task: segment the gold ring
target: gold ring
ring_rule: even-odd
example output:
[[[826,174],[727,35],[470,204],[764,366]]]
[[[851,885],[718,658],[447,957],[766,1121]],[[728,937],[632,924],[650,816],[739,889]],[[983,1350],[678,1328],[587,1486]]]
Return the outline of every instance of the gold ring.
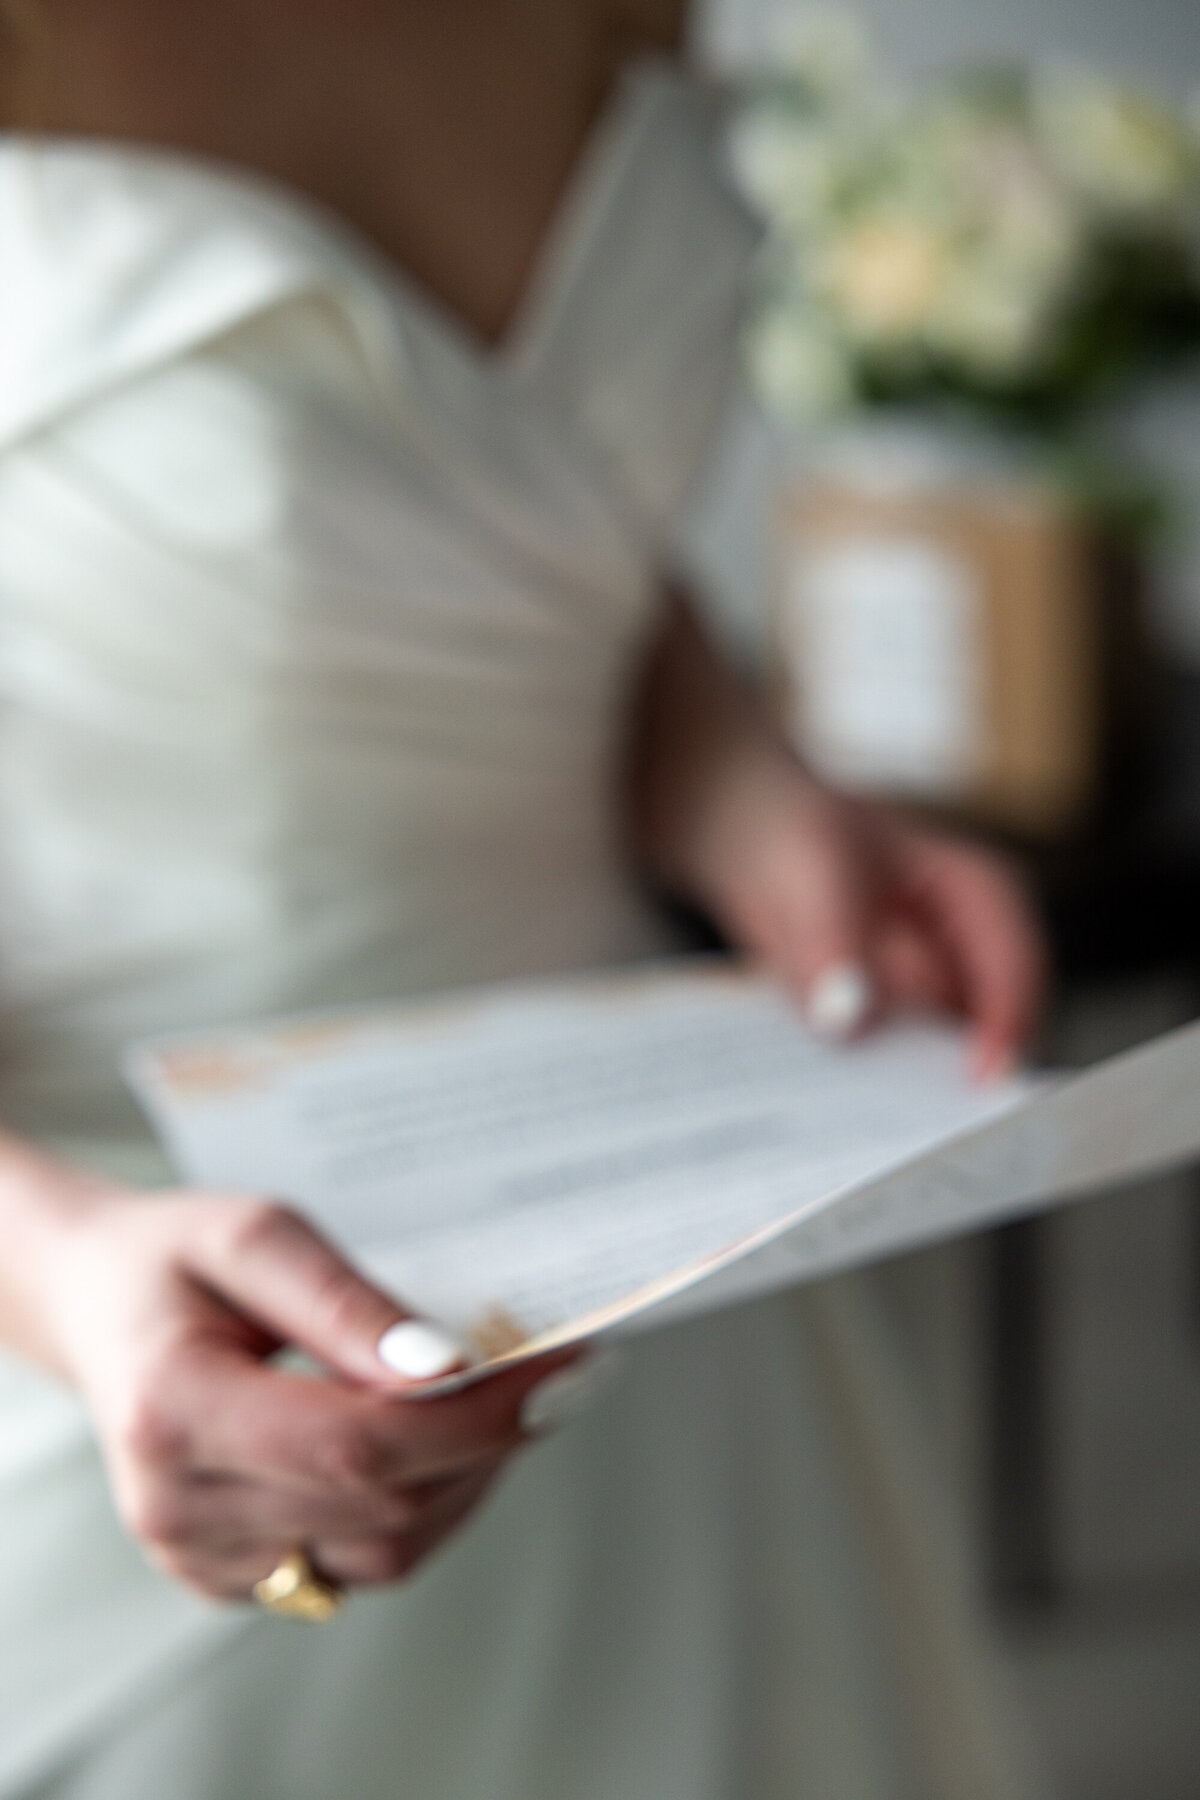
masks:
[[[337,1587],[317,1575],[305,1551],[298,1547],[279,1563],[271,1573],[255,1585],[252,1591],[254,1600],[266,1610],[276,1615],[310,1623],[323,1623],[332,1619],[345,1604],[345,1597]]]

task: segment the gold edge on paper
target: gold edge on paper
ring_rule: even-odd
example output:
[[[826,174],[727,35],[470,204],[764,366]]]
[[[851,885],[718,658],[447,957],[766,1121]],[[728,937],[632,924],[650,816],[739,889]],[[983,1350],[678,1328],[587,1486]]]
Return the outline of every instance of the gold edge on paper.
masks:
[[[470,1369],[428,1384],[423,1391],[431,1397],[456,1392],[484,1378],[599,1335],[697,1284],[703,1277],[737,1261],[796,1221],[790,1218],[781,1224],[776,1222],[639,1287],[612,1302],[537,1333],[525,1336],[508,1348],[471,1365]],[[467,1334],[473,1342],[479,1342],[479,1330],[476,1326]],[[505,1309],[494,1309],[489,1318]]]
[[[790,1211],[710,1252],[628,1292],[617,1300],[524,1339],[520,1344],[471,1368],[466,1374],[448,1379],[458,1387],[555,1350],[565,1348],[609,1330],[692,1287],[784,1237],[809,1218],[827,1210],[850,1195],[917,1165],[931,1152],[927,1149],[916,1151],[862,1182],[853,1180],[838,1185],[831,1192]],[[1019,1077],[1021,1092],[997,1112],[964,1128],[936,1147],[940,1152],[958,1147],[1002,1124],[1024,1097],[1042,1099],[1062,1082],[1053,1076],[1033,1081]]]

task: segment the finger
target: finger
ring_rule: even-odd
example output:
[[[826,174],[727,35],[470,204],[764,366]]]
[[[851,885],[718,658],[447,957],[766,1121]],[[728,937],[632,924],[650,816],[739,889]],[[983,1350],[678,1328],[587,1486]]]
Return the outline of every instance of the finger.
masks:
[[[974,1071],[981,1077],[997,1076],[1012,1066],[1034,1027],[1044,993],[1046,969],[1041,933],[1017,880],[1001,862],[979,851],[940,840],[926,840],[911,855],[910,874],[918,901],[949,946],[964,993],[967,1013],[975,1028]]]
[[[769,861],[758,870],[755,891],[744,898],[740,926],[748,942],[801,996],[810,1025],[818,1034],[836,1040],[852,1036],[867,1022],[876,1000],[876,986],[870,945],[873,902],[870,862],[849,811],[822,802],[799,821],[793,838],[781,838]]]
[[[264,1365],[224,1344],[203,1345],[175,1361],[155,1400],[171,1424],[160,1431],[154,1419],[143,1420],[144,1434],[123,1446],[129,1464],[169,1473],[238,1476],[310,1493],[354,1497],[488,1469],[525,1441],[521,1417],[528,1395],[555,1372],[578,1360],[577,1352],[541,1358],[446,1397],[408,1400],[369,1389],[295,1375]]]
[[[192,1546],[221,1550],[258,1541],[310,1541],[321,1536],[349,1539],[394,1534],[418,1528],[464,1478],[403,1489],[379,1489],[361,1495],[317,1494],[242,1479],[190,1477],[182,1480],[144,1480],[122,1499],[122,1513],[129,1528],[141,1542],[182,1549]],[[468,1477],[472,1482],[488,1478],[499,1467],[499,1462]]]
[[[312,1564],[322,1577],[344,1586],[380,1585],[400,1579],[466,1521],[485,1497],[494,1479],[494,1472],[434,1488],[414,1497],[413,1521],[402,1530],[316,1539],[303,1533],[209,1539],[188,1537],[177,1542],[156,1540],[145,1545],[147,1557],[165,1573],[208,1598],[233,1601],[249,1599],[256,1584],[266,1577],[302,1542],[308,1545]]]
[[[962,985],[957,976],[953,960],[940,936],[914,920],[901,917],[883,926],[876,940],[875,958],[882,1003],[886,1010],[913,1010],[951,1014],[963,1011],[964,1001]]]
[[[209,1600],[247,1602],[257,1583],[265,1579],[296,1549],[295,1540],[274,1543],[254,1542],[219,1548],[197,1545],[174,1546],[151,1544],[146,1547],[147,1559],[162,1572]]]
[[[427,1321],[414,1319],[395,1299],[363,1278],[300,1214],[274,1203],[232,1198],[224,1202],[205,1201],[196,1207],[197,1225],[185,1254],[187,1271],[272,1332],[281,1342],[301,1347],[344,1375],[393,1388],[447,1373],[466,1362],[461,1346],[447,1333]]]
[[[410,1530],[397,1534],[355,1539],[320,1539],[312,1547],[313,1562],[330,1579],[345,1587],[384,1585],[406,1578],[418,1565],[466,1522],[487,1494],[491,1479],[458,1484],[436,1509],[431,1507],[423,1519]]]

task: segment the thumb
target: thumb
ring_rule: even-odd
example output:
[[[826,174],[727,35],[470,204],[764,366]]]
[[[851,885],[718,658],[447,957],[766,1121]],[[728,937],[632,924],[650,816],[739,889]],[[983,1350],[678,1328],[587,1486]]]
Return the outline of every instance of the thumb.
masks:
[[[367,1280],[295,1210],[277,1203],[233,1198],[202,1202],[202,1228],[189,1238],[182,1260],[186,1271],[283,1342],[303,1349],[346,1376],[376,1384],[430,1380],[466,1366],[470,1359],[461,1343],[439,1325],[413,1315],[388,1294]]]

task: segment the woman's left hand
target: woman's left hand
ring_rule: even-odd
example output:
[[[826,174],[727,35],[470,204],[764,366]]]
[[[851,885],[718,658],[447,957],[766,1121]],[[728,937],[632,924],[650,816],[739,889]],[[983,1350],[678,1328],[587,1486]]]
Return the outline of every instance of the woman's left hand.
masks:
[[[811,779],[713,648],[692,609],[678,599],[669,610],[647,665],[633,746],[630,788],[634,841],[650,871],[669,888],[709,912],[733,940],[767,963],[798,991],[815,1026],[829,1036],[848,1037],[894,1007],[915,1007],[956,1013],[974,1025],[974,1067],[981,1078],[1000,1074],[1013,1063],[1036,1023],[1045,985],[1046,961],[1040,929],[1015,873],[1002,858],[893,810],[846,799]]]
[[[832,1037],[849,1037],[887,1011],[908,1006],[962,1015],[973,1025],[973,1068],[980,1078],[996,1077],[1011,1068],[1036,1023],[1046,980],[1046,960],[1039,928],[1016,872],[1000,856],[915,821],[898,810],[856,802],[826,790],[777,753],[764,753],[756,779],[743,780],[740,813],[728,821],[728,836],[712,888],[722,922],[734,939],[776,970],[800,993],[814,1027]]]

